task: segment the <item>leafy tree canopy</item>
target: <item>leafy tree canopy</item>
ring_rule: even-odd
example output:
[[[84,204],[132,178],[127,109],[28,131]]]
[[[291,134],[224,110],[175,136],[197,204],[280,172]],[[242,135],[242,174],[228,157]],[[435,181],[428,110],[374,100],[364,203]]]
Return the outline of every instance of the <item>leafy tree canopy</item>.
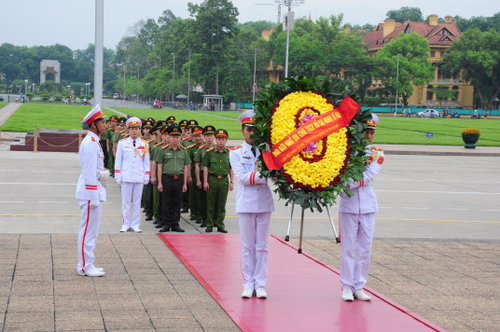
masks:
[[[401,22],[402,23],[408,20],[415,22],[423,22],[424,20],[422,13],[420,9],[416,7],[412,7],[404,6],[397,10],[391,10],[386,13],[387,18],[392,19],[393,19],[397,22]]]

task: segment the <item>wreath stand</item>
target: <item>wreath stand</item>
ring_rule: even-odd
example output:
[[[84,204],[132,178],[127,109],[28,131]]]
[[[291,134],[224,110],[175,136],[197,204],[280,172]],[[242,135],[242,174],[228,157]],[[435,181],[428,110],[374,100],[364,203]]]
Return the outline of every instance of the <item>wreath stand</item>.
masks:
[[[302,207],[301,216],[300,233],[299,238],[299,242],[298,253],[301,254],[302,252],[303,226],[304,224],[304,213],[305,209],[303,208]],[[330,213],[329,207],[326,204],[324,207],[326,210],[336,239],[336,243],[340,243],[341,242],[339,237],[335,226]],[[288,222],[287,233],[285,237],[285,241],[289,242],[289,237],[291,225],[293,217],[294,207],[295,204],[292,203],[291,212],[290,217]]]

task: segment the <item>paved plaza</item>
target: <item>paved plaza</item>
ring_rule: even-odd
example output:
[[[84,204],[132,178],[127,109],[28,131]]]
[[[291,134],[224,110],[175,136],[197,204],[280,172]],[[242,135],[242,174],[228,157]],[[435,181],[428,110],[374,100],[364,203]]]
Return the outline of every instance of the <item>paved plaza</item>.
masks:
[[[2,141],[0,145],[0,251],[0,331],[239,331],[238,327],[159,238],[151,222],[141,222],[142,234],[118,233],[121,225],[119,188],[112,180],[108,187],[108,202],[104,203],[101,230],[96,252],[96,265],[105,268],[106,276],[99,278],[80,277],[76,273],[77,254],[76,243],[79,221],[79,209],[74,194],[79,171],[78,154],[70,153],[8,151],[8,143]],[[416,147],[380,146],[386,150],[386,161],[376,182],[380,211],[377,216],[371,271],[367,286],[449,331],[498,331],[500,323],[500,207],[498,203],[500,196],[500,148],[479,148],[471,152],[459,147]],[[326,213],[305,211],[303,251],[339,269],[340,247],[336,242]],[[276,199],[277,212],[273,214],[271,233],[285,237],[291,207]],[[226,225],[230,233],[238,233],[237,219],[234,211],[235,191],[228,198]],[[292,244],[298,245],[300,209],[296,208],[290,234]],[[185,214],[180,225],[189,233],[205,233]],[[200,259],[214,260],[218,257],[204,257],[200,247]],[[336,224],[337,209],[333,206],[331,213]],[[268,288],[269,302],[274,291]],[[308,281],[304,280],[303,287],[308,287]]]

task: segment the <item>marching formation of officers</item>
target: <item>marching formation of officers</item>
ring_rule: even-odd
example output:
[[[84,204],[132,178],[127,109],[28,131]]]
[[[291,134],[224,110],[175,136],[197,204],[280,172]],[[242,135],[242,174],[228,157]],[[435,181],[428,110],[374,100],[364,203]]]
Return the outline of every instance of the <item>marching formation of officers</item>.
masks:
[[[101,138],[101,145],[106,153],[105,166],[121,188],[122,202],[122,223],[121,232],[141,232],[140,225],[141,207],[146,215],[146,220],[152,220],[159,232],[185,232],[179,225],[181,212],[186,213],[190,210],[190,218],[202,227],[206,227],[205,231],[227,233],[224,222],[226,212],[225,208],[229,190],[233,190],[234,175],[231,168],[229,157],[229,150],[226,146],[229,133],[223,129],[216,129],[212,124],[201,128],[196,120],[182,120],[177,123],[175,117],[171,116],[165,120],[155,121],[152,117],[145,120],[136,117],[122,118],[112,116],[106,121],[107,127]]]

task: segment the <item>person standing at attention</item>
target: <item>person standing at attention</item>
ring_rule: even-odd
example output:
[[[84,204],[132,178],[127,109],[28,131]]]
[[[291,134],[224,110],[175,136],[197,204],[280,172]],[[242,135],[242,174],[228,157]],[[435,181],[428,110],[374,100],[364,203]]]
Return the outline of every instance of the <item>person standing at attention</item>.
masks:
[[[378,210],[377,200],[373,184],[375,178],[379,172],[384,161],[384,155],[383,150],[367,144],[366,149],[366,164],[362,180],[347,184],[354,196],[349,197],[342,195],[339,202],[339,219],[341,235],[341,268],[340,279],[342,286],[342,300],[347,301],[359,300],[368,301],[372,298],[366,294],[363,289],[366,284],[369,272],[372,244],[375,222],[375,214]],[[365,136],[369,144],[372,142],[379,119],[376,114],[372,114],[372,119],[367,121]]]
[[[225,148],[228,138],[228,132],[223,129],[218,129],[215,135],[216,141],[216,147],[212,149],[207,150],[202,160],[204,184],[204,189],[207,193],[207,225],[206,232],[209,233],[213,231],[213,227],[216,226],[218,232],[225,233],[229,232],[225,228],[224,220],[226,213],[226,204],[229,191],[233,191],[233,182],[234,174],[231,168],[229,157],[229,149]]]
[[[115,164],[115,181],[121,187],[122,205],[122,226],[119,232],[126,232],[130,230],[137,233],[141,232],[140,226],[141,216],[141,201],[144,185],[149,183],[150,173],[150,160],[148,144],[140,137],[142,122],[138,117],[131,117],[125,122],[128,129],[129,136],[123,139],[118,142]]]
[[[99,231],[102,208],[102,202],[106,200],[106,182],[110,172],[104,170],[104,154],[99,141],[101,135],[104,131],[106,127],[104,120],[105,117],[98,104],[81,121],[83,129],[89,129],[88,133],[82,141],[79,148],[79,158],[81,171],[76,188],[76,198],[79,203],[81,215],[81,219],[77,243],[78,255],[77,273],[82,276],[86,276],[97,277],[106,275],[102,268],[95,268],[94,263],[95,258],[94,253],[96,245]]]
[[[230,151],[230,161],[233,172],[239,183],[236,199],[236,212],[238,216],[240,232],[241,254],[242,273],[244,277],[242,298],[251,298],[255,292],[257,298],[263,299],[267,298],[266,290],[269,228],[271,215],[274,210],[274,204],[271,190],[267,183],[267,179],[261,176],[259,166],[260,151],[252,146],[254,141],[252,137],[254,129],[253,110],[242,112],[238,119],[242,126],[241,130],[245,141],[241,146]]]

